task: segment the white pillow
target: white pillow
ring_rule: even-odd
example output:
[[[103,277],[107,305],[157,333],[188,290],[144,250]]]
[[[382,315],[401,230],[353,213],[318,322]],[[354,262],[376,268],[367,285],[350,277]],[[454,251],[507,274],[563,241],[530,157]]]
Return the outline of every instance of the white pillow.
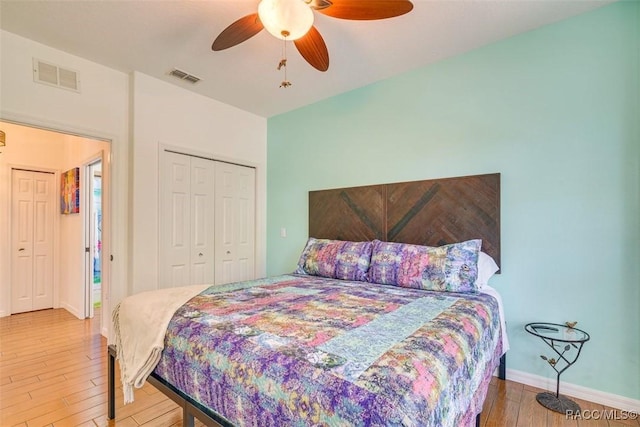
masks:
[[[488,284],[489,279],[499,270],[499,268],[492,257],[482,251],[479,253],[477,265],[478,269],[478,273],[476,281],[477,288],[480,289]]]

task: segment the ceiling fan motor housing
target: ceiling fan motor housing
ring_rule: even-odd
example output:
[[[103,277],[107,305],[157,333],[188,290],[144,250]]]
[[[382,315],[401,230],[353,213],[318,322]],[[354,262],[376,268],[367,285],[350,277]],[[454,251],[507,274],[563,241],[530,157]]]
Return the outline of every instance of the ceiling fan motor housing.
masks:
[[[271,34],[275,37],[288,40],[295,40],[304,36],[312,26],[314,19],[313,10],[302,0],[262,0],[258,7],[258,14],[265,28]]]

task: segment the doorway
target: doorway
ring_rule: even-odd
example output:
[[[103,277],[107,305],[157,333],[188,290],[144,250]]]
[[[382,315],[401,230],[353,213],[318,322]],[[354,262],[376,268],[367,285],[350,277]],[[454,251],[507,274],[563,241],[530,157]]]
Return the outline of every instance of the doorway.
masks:
[[[49,276],[53,283],[53,307],[65,309],[79,319],[87,318],[90,314],[86,309],[87,290],[86,279],[87,274],[99,276],[101,311],[93,314],[100,317],[101,331],[107,335],[109,322],[110,262],[102,254],[110,254],[111,249],[110,193],[111,171],[111,145],[109,141],[54,131],[0,120],[2,130],[6,132],[8,142],[0,157],[0,206],[7,206],[6,210],[0,209],[0,295],[0,316],[16,313],[20,306],[13,301],[12,276],[22,271],[14,261],[12,233],[17,227],[17,216],[10,207],[12,202],[12,170],[17,169],[51,172],[54,180],[53,187],[54,198],[53,205],[53,271]],[[84,182],[85,165],[101,162],[101,169],[99,173],[101,202],[99,220],[99,236],[95,245],[99,250],[95,266],[90,273],[86,272],[86,257],[85,214],[89,206],[85,192],[88,187]],[[77,168],[80,173],[80,213],[66,215],[61,208],[61,174]],[[97,168],[91,175],[98,175]]]

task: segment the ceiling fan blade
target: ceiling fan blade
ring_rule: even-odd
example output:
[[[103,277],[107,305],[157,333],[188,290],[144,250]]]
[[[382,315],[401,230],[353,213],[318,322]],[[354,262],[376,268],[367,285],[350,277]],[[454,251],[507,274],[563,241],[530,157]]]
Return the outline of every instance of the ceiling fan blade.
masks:
[[[230,25],[218,35],[212,45],[212,51],[218,51],[223,50],[234,46],[247,40],[259,32],[264,28],[262,23],[259,18],[257,13],[254,13],[241,18]]]
[[[410,12],[413,8],[413,4],[408,0],[331,0],[332,5],[323,9],[319,9],[318,12],[335,18],[354,20],[374,20],[390,18],[402,15]]]
[[[325,43],[322,37],[316,28],[313,25],[306,35],[294,41],[295,46],[306,61],[315,68],[320,71],[327,71],[329,66],[329,54]]]

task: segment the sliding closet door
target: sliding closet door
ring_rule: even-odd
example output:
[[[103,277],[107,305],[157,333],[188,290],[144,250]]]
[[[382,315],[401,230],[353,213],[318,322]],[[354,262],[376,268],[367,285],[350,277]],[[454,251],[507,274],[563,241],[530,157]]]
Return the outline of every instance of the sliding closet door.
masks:
[[[160,264],[159,287],[163,288],[193,284],[214,283],[214,213],[213,209],[214,183],[214,161],[170,152],[162,152],[160,179],[160,234],[159,238],[160,254],[159,260]]]
[[[255,278],[255,169],[216,161],[215,188],[216,186],[215,207],[216,220],[215,224],[216,236],[215,247],[216,255],[215,284],[221,284],[246,280]]]
[[[160,253],[159,288],[178,286],[190,285],[190,273],[189,269],[190,255],[189,231],[190,201],[190,157],[166,152],[162,152],[160,178],[160,224],[159,241]]]
[[[214,283],[214,259],[215,255],[214,242],[214,162],[206,159],[191,157],[191,197],[190,228],[191,238],[190,242],[191,284],[197,284]]]

